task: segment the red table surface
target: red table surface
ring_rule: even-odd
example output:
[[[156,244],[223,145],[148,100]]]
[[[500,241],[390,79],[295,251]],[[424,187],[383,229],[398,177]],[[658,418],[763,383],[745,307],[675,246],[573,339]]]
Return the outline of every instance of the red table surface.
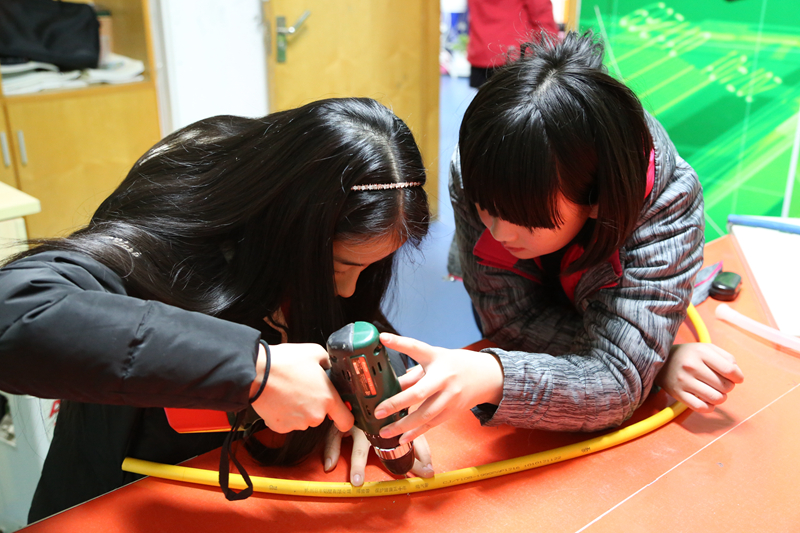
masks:
[[[783,532],[800,530],[800,445],[800,389],[800,358],[714,317],[715,300],[708,300],[698,308],[715,343],[735,355],[746,379],[712,415],[688,412],[648,435],[599,453],[506,476],[434,491],[367,498],[318,498],[257,494],[242,502],[228,502],[218,488],[147,478],[25,528],[26,533],[78,531],[127,533],[163,531],[221,532],[248,531],[435,531],[439,533],[477,531],[619,532],[688,531],[693,532],[736,531]],[[436,471],[442,472],[520,456],[591,438],[597,434],[555,433],[523,429],[482,427],[467,411],[427,433]],[[731,237],[724,237],[706,245],[706,265],[723,259],[725,269],[743,274],[743,290],[731,307],[763,323],[770,322]],[[347,480],[348,460],[342,459],[332,473],[324,474],[320,461],[312,459],[295,468],[264,468],[245,462],[252,475],[339,482]],[[671,401],[662,393],[651,396],[634,417],[637,421],[657,412]],[[189,461],[187,465],[216,470],[219,455],[214,451]],[[373,456],[367,468],[367,481],[390,479]],[[691,327],[683,325],[677,339],[683,342],[695,340]]]

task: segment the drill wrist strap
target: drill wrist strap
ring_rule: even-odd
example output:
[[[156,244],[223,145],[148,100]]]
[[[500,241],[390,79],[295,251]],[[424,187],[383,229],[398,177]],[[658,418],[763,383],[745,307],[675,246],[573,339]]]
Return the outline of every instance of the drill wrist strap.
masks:
[[[230,432],[226,435],[221,449],[218,481],[221,489],[227,500],[232,501],[236,501],[246,499],[253,494],[254,488],[253,483],[245,469],[238,460],[235,455],[236,451],[233,447],[233,443],[239,438],[239,428],[242,424],[247,410],[242,410],[237,413],[235,421],[232,425]],[[229,487],[230,467],[230,462],[233,463],[246,484],[246,488],[237,492]]]
[[[261,339],[260,344],[264,346],[265,351],[266,355],[266,363],[264,373],[261,384],[258,390],[254,396],[250,400],[251,404],[255,402],[260,396],[264,390],[267,382],[270,370],[271,364],[271,355],[270,348],[267,342]]]

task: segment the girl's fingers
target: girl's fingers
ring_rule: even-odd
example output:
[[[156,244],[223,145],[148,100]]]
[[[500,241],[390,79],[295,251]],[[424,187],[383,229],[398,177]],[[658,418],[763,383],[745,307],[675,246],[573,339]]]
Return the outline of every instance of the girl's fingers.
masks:
[[[732,354],[716,345],[711,343],[703,343],[702,346],[706,347],[717,353],[720,357],[729,361],[732,363],[736,363],[735,358]]]
[[[707,387],[719,392],[721,394],[725,394],[733,390],[735,386],[733,382],[715,372],[709,368],[705,368],[696,372],[692,380],[685,383],[684,388],[691,390],[701,386],[703,390]]]
[[[717,369],[728,364],[726,361],[715,357],[706,357],[704,361],[705,364],[695,372],[693,378],[723,394],[730,392],[735,388],[735,383]]]
[[[704,362],[716,373],[732,382],[737,384],[743,382],[744,376],[732,355],[726,351],[714,345],[710,345],[714,353],[709,355]]]
[[[330,364],[329,356],[325,348],[320,345],[308,343],[297,345],[302,347],[307,348],[309,356],[310,357],[318,362],[323,369],[329,369],[331,365]]]
[[[699,413],[712,413],[715,407],[707,403],[696,397],[696,396],[685,391],[679,391],[676,395],[676,399],[687,405],[689,409]]]
[[[383,427],[380,432],[380,436],[384,438],[390,438],[394,436],[402,434],[401,443],[409,442],[429,429],[442,422],[432,423],[447,408],[447,402],[442,398],[442,394],[437,392],[420,405],[418,409],[405,417],[393,423]],[[422,428],[421,431],[413,431],[418,428]]]
[[[421,365],[416,365],[410,369],[403,375],[398,377],[398,381],[400,385],[402,390],[409,388],[415,384],[425,375],[425,371]]]
[[[434,474],[431,457],[430,450],[425,437],[422,436],[414,440],[415,462],[408,477],[412,477],[412,474],[424,478],[431,478]]]
[[[434,359],[435,355],[436,349],[425,343],[412,338],[400,336],[388,333],[380,333],[380,340],[385,346],[407,355],[416,361],[421,364],[426,364]]]
[[[446,410],[424,425],[418,426],[404,433],[398,441],[402,444],[423,438],[423,434],[429,430],[443,423],[449,419],[452,414],[452,410]]]
[[[710,407],[710,411],[713,411],[713,406],[721,404],[727,399],[727,395],[723,392],[716,388],[699,381],[696,381],[685,388],[686,393],[693,396]]]
[[[735,384],[731,381],[724,377],[717,375],[716,378],[717,378],[713,385],[708,384],[718,391],[724,395],[730,392],[735,388]]]
[[[422,462],[415,458],[414,464],[409,472],[406,477],[412,478],[410,477],[430,478],[436,474],[431,464]]]
[[[355,486],[361,486],[364,481],[365,469],[369,453],[371,446],[364,432],[357,428],[350,430],[353,437],[353,443],[351,459],[350,476],[351,484]]]
[[[338,462],[340,455],[342,438],[343,434],[334,426],[331,426],[326,434],[324,451],[323,455],[324,467],[324,471],[327,472],[333,469]]]
[[[352,428],[354,423],[354,416],[344,403],[332,383],[328,379],[327,383],[332,400],[326,414],[333,420],[335,426],[339,431],[346,432]]]
[[[429,376],[424,376],[416,384],[385,400],[376,406],[374,413],[376,418],[381,419],[422,402],[437,392],[439,386],[433,385],[433,380],[427,379]]]
[[[432,458],[429,445],[428,446],[427,439],[423,436],[422,436],[415,440],[414,441],[415,457],[422,464],[430,466],[432,463]]]

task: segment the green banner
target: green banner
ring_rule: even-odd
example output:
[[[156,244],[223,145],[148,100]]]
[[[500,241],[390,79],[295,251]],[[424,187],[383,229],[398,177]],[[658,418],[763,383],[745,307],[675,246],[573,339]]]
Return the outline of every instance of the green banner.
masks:
[[[711,240],[725,234],[728,214],[800,216],[800,188],[797,165],[800,148],[800,3],[796,0],[673,0],[665,2],[650,2],[631,0],[596,0],[582,3],[581,28],[602,33],[606,44],[606,64],[610,73],[622,80],[639,95],[645,108],[660,120],[667,130],[681,155],[697,171],[704,189],[706,212],[706,239]]]

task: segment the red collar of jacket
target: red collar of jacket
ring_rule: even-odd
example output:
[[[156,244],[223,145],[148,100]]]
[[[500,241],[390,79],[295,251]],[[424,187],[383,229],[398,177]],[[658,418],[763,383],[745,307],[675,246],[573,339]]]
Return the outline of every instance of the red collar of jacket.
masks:
[[[535,274],[521,270],[516,265],[519,260],[504,248],[502,244],[495,240],[487,228],[482,234],[473,249],[473,255],[478,258],[478,264],[510,271],[527,279],[540,283],[542,282]],[[588,269],[584,269],[573,273],[560,276],[561,285],[569,299],[574,303],[575,290],[582,277]],[[581,245],[576,243],[568,247],[561,260],[560,269],[562,273],[583,254],[584,249]],[[650,194],[654,186],[655,174],[654,151],[651,151],[648,165],[645,198]],[[607,260],[611,265],[618,278],[622,273],[622,269],[618,250]],[[614,281],[598,288],[597,290],[616,286],[618,282]],[[542,269],[541,259],[537,256],[534,260],[538,267]]]

